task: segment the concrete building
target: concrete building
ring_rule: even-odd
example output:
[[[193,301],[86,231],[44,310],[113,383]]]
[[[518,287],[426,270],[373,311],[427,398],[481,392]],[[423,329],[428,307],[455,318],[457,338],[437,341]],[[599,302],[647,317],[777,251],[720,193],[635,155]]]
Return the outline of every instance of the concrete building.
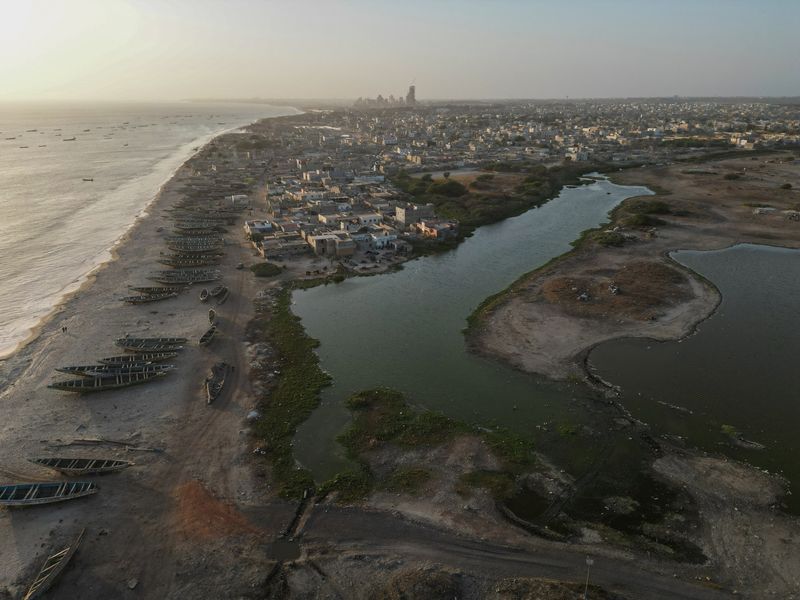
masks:
[[[398,224],[404,227],[408,227],[415,223],[425,219],[432,219],[435,215],[434,205],[429,203],[424,205],[410,204],[404,205],[398,205],[395,210],[395,218]]]

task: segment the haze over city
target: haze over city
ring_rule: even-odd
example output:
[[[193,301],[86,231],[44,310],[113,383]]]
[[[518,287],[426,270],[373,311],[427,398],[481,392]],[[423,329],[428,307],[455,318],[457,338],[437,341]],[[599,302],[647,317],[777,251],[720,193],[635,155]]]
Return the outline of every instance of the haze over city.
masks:
[[[188,98],[346,98],[403,92],[414,81],[426,99],[688,96],[790,96],[800,94],[800,3],[789,0],[680,0],[542,1],[413,0],[401,2],[354,0],[254,1],[66,0],[2,0],[0,26],[0,99],[178,100]]]
[[[0,568],[0,598],[352,600],[707,600],[800,598],[800,369],[800,0],[0,0]]]

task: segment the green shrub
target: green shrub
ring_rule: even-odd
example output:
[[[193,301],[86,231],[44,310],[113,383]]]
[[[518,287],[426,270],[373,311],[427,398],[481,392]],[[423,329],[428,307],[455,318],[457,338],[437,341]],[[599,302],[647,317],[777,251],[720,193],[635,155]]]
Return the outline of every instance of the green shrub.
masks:
[[[459,182],[448,178],[447,180],[433,183],[428,187],[428,193],[449,197],[460,197],[467,194],[468,190]]]
[[[277,275],[281,273],[281,268],[273,263],[266,262],[262,263],[258,263],[251,266],[250,269],[257,277],[272,277]]]
[[[599,245],[606,247],[619,247],[625,244],[625,239],[623,235],[617,232],[609,231],[598,233],[595,237],[595,239]]]
[[[642,200],[640,199],[624,205],[628,212],[647,215],[652,214],[671,214],[670,206],[665,202],[658,200]]]

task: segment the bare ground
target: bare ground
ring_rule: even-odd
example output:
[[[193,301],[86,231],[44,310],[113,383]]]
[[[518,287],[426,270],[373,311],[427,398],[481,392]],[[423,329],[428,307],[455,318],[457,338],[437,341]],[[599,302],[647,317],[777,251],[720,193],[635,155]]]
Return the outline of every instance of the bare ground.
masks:
[[[800,248],[800,221],[789,219],[783,211],[800,207],[800,166],[776,158],[752,160],[742,158],[703,164],[703,170],[713,174],[693,174],[693,166],[684,164],[658,168],[636,169],[615,174],[615,182],[649,186],[667,193],[654,199],[668,203],[672,214],[654,215],[664,223],[651,228],[619,226],[619,233],[630,238],[622,247],[606,247],[591,241],[518,282],[482,316],[469,341],[475,351],[507,362],[520,369],[559,379],[583,375],[582,355],[600,342],[621,337],[646,337],[658,340],[678,339],[691,333],[698,322],[712,314],[720,299],[714,287],[668,258],[669,251],[718,249],[745,242]],[[768,214],[754,214],[754,208],[764,204],[778,209]],[[727,173],[744,173],[740,180],[724,180]],[[625,206],[638,199],[629,199],[617,213],[624,224]],[[611,284],[618,286],[618,294],[610,293]],[[794,189],[779,189],[787,181]]]

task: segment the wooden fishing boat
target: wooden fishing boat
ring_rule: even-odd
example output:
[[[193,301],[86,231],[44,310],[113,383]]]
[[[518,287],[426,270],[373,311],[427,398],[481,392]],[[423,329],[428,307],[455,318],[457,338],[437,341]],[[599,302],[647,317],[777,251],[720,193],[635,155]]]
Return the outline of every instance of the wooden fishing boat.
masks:
[[[202,346],[208,345],[213,339],[216,333],[217,329],[216,325],[212,325],[200,338],[199,343]]]
[[[183,345],[171,344],[151,344],[143,343],[138,344],[134,343],[133,344],[122,346],[125,351],[144,354],[148,354],[170,352],[178,352],[183,350]]]
[[[210,404],[219,397],[223,389],[229,366],[227,363],[222,362],[213,365],[210,376],[205,379],[205,384],[207,395],[207,403]]]
[[[201,302],[205,302],[207,301],[209,296],[209,292],[207,288],[203,288],[200,293],[199,298]]]
[[[206,237],[211,236],[217,232],[214,228],[196,227],[176,227],[176,233],[184,236],[195,237]]]
[[[38,483],[0,485],[0,505],[7,506],[26,506],[47,504],[79,498],[96,493],[97,487],[93,482],[44,482]]]
[[[158,262],[167,266],[178,268],[186,268],[208,266],[219,264],[218,258],[214,257],[190,258],[177,257],[175,258],[166,257],[159,259]]]
[[[111,365],[107,364],[57,367],[55,370],[63,373],[74,374],[93,377],[100,377],[108,375],[126,374],[133,373],[145,373],[174,370],[175,365],[169,365],[144,362],[130,362]]]
[[[181,247],[177,247],[169,246],[169,249],[177,253],[191,255],[218,255],[222,253],[222,246],[204,247],[193,248]]]
[[[150,279],[162,283],[183,283],[189,285],[197,283],[207,283],[219,280],[222,277],[218,274],[209,274],[207,275],[183,276],[173,276],[173,277],[161,275],[151,276]]]
[[[148,294],[132,296],[127,296],[122,298],[122,301],[133,304],[140,304],[158,301],[178,296],[178,293],[174,292],[159,294]]]
[[[29,459],[29,461],[49,468],[70,476],[79,476],[100,474],[104,474],[119,471],[132,465],[129,461],[110,459],[81,458],[63,457],[47,457],[45,458],[35,458]]]
[[[115,340],[115,344],[119,346],[123,346],[131,344],[182,344],[188,341],[188,339],[184,337],[155,337],[149,338],[125,337],[123,338],[119,338]]]
[[[224,287],[223,291],[217,298],[217,304],[220,305],[222,304],[229,298],[230,292],[229,288],[225,287]]]
[[[129,286],[129,289],[140,293],[157,295],[169,293],[176,293],[180,292],[183,286],[141,286],[139,287]]]
[[[215,286],[210,292],[210,296],[212,297],[216,297],[223,293],[226,288],[224,287],[226,286],[218,285],[220,286]]]
[[[179,235],[177,236],[171,236],[167,238],[168,242],[192,246],[203,245],[213,245],[222,244],[223,242],[222,238],[218,235],[202,236]]]
[[[216,317],[216,311],[212,308],[213,309],[209,309],[208,313],[209,323],[213,325],[215,323]]]
[[[171,351],[165,352],[158,352],[121,355],[102,358],[97,361],[101,363],[111,365],[122,365],[130,363],[155,363],[174,358],[178,356],[178,352]]]
[[[75,540],[63,549],[48,556],[36,577],[24,596],[22,600],[33,600],[39,598],[51,588],[55,581],[68,564],[76,552],[81,542],[85,532],[85,528],[79,534]]]
[[[48,388],[79,393],[87,393],[104,391],[123,388],[152,381],[167,374],[166,370],[144,373],[134,372],[123,374],[111,374],[80,379],[67,380],[61,381],[48,385]]]

